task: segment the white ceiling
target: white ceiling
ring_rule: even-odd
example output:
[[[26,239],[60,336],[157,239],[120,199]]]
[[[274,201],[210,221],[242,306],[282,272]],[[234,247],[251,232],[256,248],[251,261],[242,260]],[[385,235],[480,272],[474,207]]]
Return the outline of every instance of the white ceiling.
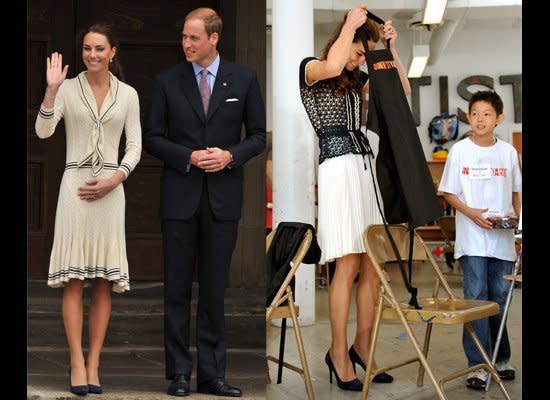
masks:
[[[429,66],[436,63],[457,30],[467,29],[482,26],[487,29],[522,28],[522,0],[448,0],[444,15],[442,25],[431,25],[429,31],[421,23],[422,15],[426,0],[365,0],[369,9],[376,15],[384,20],[391,19],[397,30],[402,33],[409,32],[425,44],[430,44],[430,53]],[[359,0],[313,0],[314,8],[314,28],[316,34],[330,34],[334,31],[335,27],[343,18],[346,12],[359,4]],[[278,0],[267,0],[267,32],[270,32],[271,22],[271,3]]]
[[[450,20],[461,21],[466,24],[480,24],[502,27],[516,27],[521,26],[522,14],[522,0],[448,0],[443,20]],[[422,12],[425,5],[425,0],[369,0],[365,1],[371,11],[384,20],[391,19],[398,30],[409,29],[409,24],[414,15]],[[314,19],[316,32],[332,32],[336,24],[341,21],[346,12],[359,4],[358,0],[314,0]],[[271,12],[272,2],[278,0],[267,0],[267,24],[271,25]]]

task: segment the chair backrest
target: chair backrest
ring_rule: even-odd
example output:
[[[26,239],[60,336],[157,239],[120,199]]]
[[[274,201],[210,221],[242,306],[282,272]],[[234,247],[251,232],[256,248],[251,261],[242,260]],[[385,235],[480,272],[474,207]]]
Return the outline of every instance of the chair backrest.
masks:
[[[291,282],[299,266],[307,253],[313,239],[313,235],[311,231],[307,230],[300,245],[296,251],[291,261],[291,267],[283,282],[279,288],[276,294],[271,302],[270,307],[275,307]],[[277,229],[276,227],[266,238],[266,254],[268,253],[271,246],[276,235]]]
[[[365,240],[370,243],[375,243],[371,250],[371,256],[375,258],[377,262],[381,265],[392,262],[397,262],[397,258],[393,250],[393,248],[385,230],[384,225],[370,225],[365,232]],[[404,225],[389,225],[388,228],[403,261],[407,263],[409,256],[409,233],[407,229]],[[417,240],[418,235],[415,235],[413,251],[413,261],[425,261],[429,259],[423,246]]]
[[[396,262],[396,257],[385,229],[384,225],[369,225],[364,233],[364,240],[367,253],[373,262],[377,264],[377,268],[381,268],[386,263],[391,263]],[[437,278],[434,284],[434,289],[433,296],[436,296],[439,289],[439,285],[443,286],[449,298],[455,298],[453,293],[437,262],[434,258],[431,252],[419,235],[415,231],[414,236],[413,261],[427,262],[433,268]],[[409,232],[406,226],[402,225],[389,225],[388,228],[400,253],[401,258],[404,262],[408,261],[409,253]]]
[[[442,234],[449,243],[455,241],[456,231],[455,216],[442,216],[437,219],[437,222],[441,229]]]

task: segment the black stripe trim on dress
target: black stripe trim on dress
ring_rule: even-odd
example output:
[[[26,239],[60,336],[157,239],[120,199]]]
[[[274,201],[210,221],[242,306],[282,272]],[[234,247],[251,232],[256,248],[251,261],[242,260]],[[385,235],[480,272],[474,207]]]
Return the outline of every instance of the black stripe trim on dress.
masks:
[[[88,108],[92,113],[93,114],[95,118],[95,113],[88,100],[85,94],[82,83],[79,76],[77,76],[77,77],[82,95]]]
[[[118,97],[119,86],[120,86],[118,79],[115,79],[115,92],[113,101],[111,104],[103,114],[104,115],[99,115],[100,110],[99,109],[97,118],[96,115],[86,96],[80,76],[79,74],[77,77],[81,93],[86,105],[91,113],[94,121],[97,125],[98,132],[97,133],[97,140],[94,146],[97,153],[97,158],[94,157],[94,150],[83,160],[81,165],[85,164],[91,157],[93,163],[92,168],[92,172],[93,176],[98,176],[102,169],[104,165],[103,161],[104,157],[99,147],[100,138],[102,137],[102,124],[103,120],[108,113],[115,105],[117,101]],[[95,171],[99,165],[99,170]]]
[[[71,272],[79,274],[90,273],[101,272],[106,275],[119,274],[120,272],[120,268],[111,268],[107,269],[106,267],[67,267],[69,268],[51,273],[47,275],[55,278],[55,277],[59,275],[66,274]],[[121,276],[127,275],[122,273]],[[84,272],[83,269],[84,268]]]
[[[54,273],[48,274],[48,280],[50,281],[69,276],[71,274],[84,277],[85,279],[88,275],[92,275],[97,278],[99,272],[100,275],[109,277],[115,275],[120,275],[119,281],[124,282],[129,282],[128,274],[124,273],[121,273],[119,268],[112,268],[108,270],[106,268],[98,267],[85,267],[85,271],[82,270],[82,268],[74,267],[69,267],[69,269],[67,270],[58,271]]]
[[[112,107],[113,108],[117,100],[118,96],[119,85],[119,81],[117,80],[115,80],[116,86],[115,95],[113,101],[113,102],[109,108],[107,109],[103,115],[98,118],[101,120],[102,120],[109,111]]]
[[[107,109],[103,115],[99,116],[99,113],[97,119],[101,122],[102,120],[108,112],[115,104],[117,100],[119,88],[119,81],[115,79],[116,86],[115,91],[115,95],[112,103]],[[85,92],[83,88],[83,85],[81,81],[80,76],[77,76],[81,92],[89,109],[92,113],[92,115],[96,115],[86,96]]]
[[[103,168],[110,170],[115,170],[119,168],[119,165],[111,163],[103,163]],[[76,162],[70,162],[65,164],[65,170],[78,168],[78,163]],[[80,166],[80,168],[92,168],[92,163],[89,161]]]
[[[51,112],[43,111],[42,107],[39,111],[39,116],[40,116],[45,119],[50,119],[54,117],[54,113],[53,111]]]
[[[122,168],[127,171],[127,175],[129,175],[131,171],[129,165],[125,163],[121,163],[120,166],[120,168]]]

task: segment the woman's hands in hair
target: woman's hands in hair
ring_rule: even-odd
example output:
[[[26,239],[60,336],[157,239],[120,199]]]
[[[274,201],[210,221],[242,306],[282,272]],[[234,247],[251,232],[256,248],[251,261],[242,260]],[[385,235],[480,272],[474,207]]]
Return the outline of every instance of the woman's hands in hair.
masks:
[[[46,73],[47,83],[48,87],[56,91],[62,84],[66,77],[69,66],[67,65],[62,69],[62,54],[57,52],[53,52],[50,59],[48,56],[46,62],[47,69]]]
[[[390,48],[396,47],[395,46],[395,39],[396,41],[398,35],[397,32],[393,26],[391,20],[387,20],[384,25],[380,25],[380,35],[383,40],[384,46],[387,47],[387,41],[389,38],[390,42]]]
[[[357,29],[365,23],[367,19],[367,4],[362,4],[357,7],[351,10],[347,13],[346,22],[349,26],[355,30]]]

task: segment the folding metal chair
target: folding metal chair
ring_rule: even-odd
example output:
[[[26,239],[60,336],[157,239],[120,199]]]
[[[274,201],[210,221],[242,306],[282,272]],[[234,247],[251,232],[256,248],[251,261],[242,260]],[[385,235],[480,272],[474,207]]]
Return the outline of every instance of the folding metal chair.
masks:
[[[385,278],[383,270],[386,263],[396,263],[396,258],[383,225],[370,225],[364,233],[364,240],[367,253],[380,280],[380,290],[374,320],[373,332],[362,396],[362,400],[366,399],[372,377],[380,373],[419,361],[419,370],[417,386],[423,386],[424,371],[426,371],[439,399],[447,399],[444,389],[444,384],[479,368],[483,368],[491,374],[499,386],[506,399],[511,400],[490,360],[474,332],[470,322],[498,314],[498,304],[490,301],[460,299],[455,297],[431,252],[418,234],[414,233],[414,244],[412,256],[414,262],[426,262],[433,267],[436,277],[431,297],[417,297],[421,309],[416,309],[405,302],[398,302],[391,287]],[[477,347],[485,362],[450,374],[437,381],[427,359],[433,324],[463,324]],[[417,356],[399,363],[373,370],[372,365],[379,333],[381,319],[400,320],[412,344]],[[390,225],[388,227],[402,259],[409,260],[409,232],[404,225]],[[424,322],[427,328],[422,350],[410,326],[410,322]],[[445,297],[438,297],[440,286],[445,291]]]
[[[281,383],[282,367],[285,367],[300,374],[304,380],[306,391],[309,399],[314,400],[314,394],[310,375],[306,357],[300,328],[298,320],[299,312],[299,308],[295,303],[291,286],[291,282],[297,270],[308,250],[311,244],[313,236],[311,231],[306,231],[301,244],[290,262],[291,268],[271,303],[266,309],[266,320],[268,329],[272,319],[283,319],[280,342],[279,359],[270,355],[266,355],[266,359],[279,364],[277,383]],[[292,319],[295,334],[302,368],[283,361],[284,351],[284,343],[286,328],[286,317]],[[274,229],[266,239],[266,251],[267,253],[276,234],[277,229]],[[268,369],[268,383],[270,383],[269,374],[269,366]]]
[[[510,281],[510,285],[509,287],[501,321],[497,335],[495,343],[495,347],[493,351],[492,360],[491,360],[493,365],[495,364],[503,333],[508,317],[514,287],[517,282],[522,283],[522,273],[520,269],[521,265],[521,246],[517,258],[516,262],[515,262],[512,274],[504,275],[504,279]],[[489,390],[490,383],[492,378],[489,376],[486,384],[485,391]],[[521,237],[521,234],[518,236]]]

